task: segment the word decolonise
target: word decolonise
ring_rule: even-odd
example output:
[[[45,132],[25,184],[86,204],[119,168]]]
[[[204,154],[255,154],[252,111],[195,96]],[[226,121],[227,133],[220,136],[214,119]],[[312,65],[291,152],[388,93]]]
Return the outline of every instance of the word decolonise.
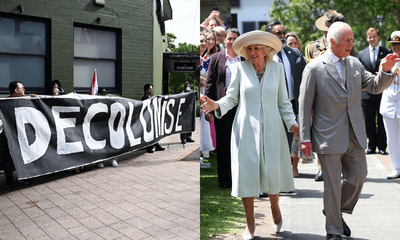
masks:
[[[180,94],[165,96],[155,96],[144,101],[135,100],[124,98],[115,98],[74,94],[54,97],[50,96],[40,96],[33,98],[12,98],[0,99],[0,116],[2,120],[10,151],[19,179],[33,177],[90,164],[128,152],[144,148],[158,141],[167,135],[195,131],[195,110],[196,92]]]

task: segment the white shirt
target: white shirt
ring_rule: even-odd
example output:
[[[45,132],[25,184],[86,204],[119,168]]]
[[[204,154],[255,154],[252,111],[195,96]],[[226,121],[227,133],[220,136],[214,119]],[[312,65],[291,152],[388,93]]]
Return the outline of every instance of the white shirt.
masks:
[[[390,85],[383,91],[382,96],[379,113],[380,112],[383,116],[390,118],[400,118],[400,95],[399,90],[400,92],[399,79],[400,81],[399,75],[396,75]],[[396,67],[399,67],[399,65],[397,62],[393,68],[392,69],[392,73]]]
[[[341,78],[342,76],[342,65],[340,61],[339,61],[340,59],[330,51],[328,50],[333,61],[340,76]],[[343,58],[343,61],[345,61],[345,58]]]
[[[291,101],[295,98],[294,95],[293,80],[292,82],[291,72],[290,63],[286,54],[284,50],[283,49],[279,52],[281,52],[283,62],[286,78],[288,89],[288,96]],[[280,62],[280,60],[277,54],[273,56],[273,60],[277,62]]]
[[[237,57],[231,58],[228,54],[226,50],[225,55],[226,59],[225,63],[226,73],[226,86],[224,87],[228,88],[231,82],[231,69],[234,63],[241,62],[241,59],[239,55],[235,56]]]

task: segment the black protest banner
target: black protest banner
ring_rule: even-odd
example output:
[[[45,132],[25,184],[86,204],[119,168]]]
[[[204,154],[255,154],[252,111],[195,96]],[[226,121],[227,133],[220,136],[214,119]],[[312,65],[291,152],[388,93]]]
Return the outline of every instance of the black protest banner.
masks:
[[[74,168],[97,162],[128,152],[144,148],[169,135],[195,131],[195,112],[196,92],[179,94],[164,96],[154,96],[144,101],[132,100],[132,99],[72,94],[61,96],[41,96],[33,98],[10,98],[0,99],[0,117],[3,121],[4,128],[13,162],[19,179],[25,179]]]

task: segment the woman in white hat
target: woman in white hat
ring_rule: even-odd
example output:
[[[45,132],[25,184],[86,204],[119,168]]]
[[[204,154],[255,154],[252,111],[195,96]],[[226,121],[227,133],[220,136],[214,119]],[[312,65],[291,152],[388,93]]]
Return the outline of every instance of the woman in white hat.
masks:
[[[236,53],[248,60],[235,65],[232,71],[232,81],[225,96],[216,102],[206,97],[201,110],[207,113],[214,110],[215,117],[221,117],[234,106],[238,106],[232,129],[231,147],[232,181],[232,196],[241,197],[246,214],[247,227],[243,235],[243,239],[253,239],[255,230],[254,207],[254,196],[258,196],[259,192],[267,192],[270,200],[273,219],[273,227],[276,232],[280,231],[282,224],[282,218],[279,206],[279,192],[286,192],[294,190],[294,184],[292,174],[288,144],[282,120],[283,119],[287,127],[298,137],[298,126],[287,93],[283,68],[282,64],[272,61],[272,57],[282,48],[281,42],[277,37],[270,33],[256,30],[242,35],[235,40],[233,48]]]
[[[396,63],[392,69],[391,69],[394,74],[394,78],[390,84],[383,92],[379,111],[382,115],[387,138],[389,151],[389,155],[392,171],[387,177],[388,179],[392,179],[400,177],[400,110],[400,92],[399,79],[400,81],[399,72],[399,63]],[[388,39],[387,41],[391,43],[392,52],[400,56],[400,31],[394,31]],[[380,61],[385,61],[385,58]]]

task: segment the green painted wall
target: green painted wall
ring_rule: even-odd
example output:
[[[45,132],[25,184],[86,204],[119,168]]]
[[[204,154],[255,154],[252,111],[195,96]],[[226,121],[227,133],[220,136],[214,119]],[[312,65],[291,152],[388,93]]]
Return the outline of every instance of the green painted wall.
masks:
[[[74,57],[73,28],[73,23],[80,23],[121,29],[122,33],[122,56],[121,65],[122,69],[121,74],[122,79],[121,95],[128,98],[141,99],[143,92],[143,85],[149,82],[152,82],[157,93],[161,93],[162,71],[162,38],[160,30],[155,14],[155,1],[143,0],[105,0],[105,7],[95,5],[94,0],[17,0],[7,0],[5,1],[0,1],[0,16],[2,12],[46,18],[51,19],[51,79],[59,79],[62,83],[67,93],[73,91],[73,61]],[[24,13],[19,12],[16,7],[21,4],[24,8]],[[97,17],[101,17],[101,23],[97,24],[95,21]]]

